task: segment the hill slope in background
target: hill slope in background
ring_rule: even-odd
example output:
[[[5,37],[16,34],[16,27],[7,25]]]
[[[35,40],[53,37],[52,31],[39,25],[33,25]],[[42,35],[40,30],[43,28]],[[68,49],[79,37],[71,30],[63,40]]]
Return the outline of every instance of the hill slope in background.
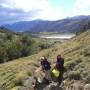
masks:
[[[0,63],[3,63],[14,60],[15,59],[22,57],[29,56],[32,54],[38,53],[38,52],[42,50],[50,47],[53,43],[54,42],[47,42],[49,41],[45,42],[44,40],[33,39],[35,38],[30,37],[30,35],[27,35],[29,36],[23,34],[15,33],[7,29],[2,27],[1,29],[0,27]]]
[[[3,77],[1,78],[0,79],[0,86],[1,88],[4,84],[7,88],[10,88],[8,89],[18,86],[23,86],[23,81],[27,78],[32,75],[32,74],[39,66],[39,61],[38,61],[41,56],[45,56],[49,59],[52,64],[53,67],[54,63],[53,63],[56,59],[56,55],[61,52],[63,56],[65,59],[65,66],[67,70],[65,73],[66,76],[69,81],[74,80],[81,80],[85,83],[90,83],[90,30],[88,30],[83,33],[68,41],[61,44],[59,43],[57,43],[52,46],[48,49],[42,51],[37,54],[35,54],[25,58],[21,58],[7,63],[3,64],[0,65],[0,77]]]
[[[9,25],[10,24],[4,25],[3,26],[11,30],[18,32],[28,31],[31,32],[54,32],[69,33],[75,33],[79,31],[86,25],[87,25],[87,24],[90,20],[90,16],[75,16],[77,17],[68,18],[56,21],[50,21],[40,20],[26,21],[19,22]]]
[[[0,27],[0,33],[9,33],[14,34],[16,33],[4,27]]]

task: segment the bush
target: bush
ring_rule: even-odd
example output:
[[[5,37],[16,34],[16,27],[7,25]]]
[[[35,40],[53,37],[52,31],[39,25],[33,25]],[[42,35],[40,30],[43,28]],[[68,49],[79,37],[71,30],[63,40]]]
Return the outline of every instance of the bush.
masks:
[[[36,41],[35,43],[35,39],[34,41],[31,37],[23,35],[17,35],[15,34],[14,36],[14,33],[12,37],[12,34],[5,34],[4,37],[0,38],[0,63],[2,63],[13,60],[14,59],[18,59],[16,58],[28,56],[33,54],[37,52],[36,51],[38,52],[40,50],[37,51],[37,49],[39,46],[37,48],[34,46],[37,46]]]
[[[19,41],[13,41],[7,44],[6,42],[7,46],[7,50],[6,51],[8,55],[8,60],[10,60],[18,58],[21,56],[21,51],[20,53],[21,49],[21,45]]]
[[[73,71],[69,72],[68,76],[70,80],[72,79],[76,80],[80,80],[81,78],[80,72],[78,71]]]
[[[74,68],[79,64],[82,62],[81,58],[77,58],[79,59],[73,60],[69,59],[71,60],[67,59],[68,60],[65,64],[65,68],[69,70],[73,70],[73,68]]]
[[[23,81],[27,79],[29,77],[26,73],[22,72],[21,72],[17,74],[15,79],[14,82],[15,86],[22,86],[23,85]]]
[[[88,76],[85,78],[85,83],[90,83],[90,75],[86,75]]]
[[[14,87],[11,89],[9,90],[24,90],[21,86],[18,86]],[[25,88],[25,90],[26,90],[26,89]]]
[[[66,60],[67,61],[71,61],[73,59],[71,57],[67,57]]]
[[[7,51],[6,53],[6,48],[4,46],[0,45],[0,63],[6,62],[8,58]]]
[[[40,50],[45,49],[46,49],[50,47],[50,45],[46,43],[42,43],[38,46],[42,49]]]
[[[30,76],[32,76],[32,73],[29,71],[27,71],[27,75]]]
[[[74,60],[72,61],[67,61],[65,64],[65,68],[69,70],[72,70],[75,66],[76,64]]]
[[[84,56],[90,56],[90,47],[88,50],[87,48],[84,52]]]

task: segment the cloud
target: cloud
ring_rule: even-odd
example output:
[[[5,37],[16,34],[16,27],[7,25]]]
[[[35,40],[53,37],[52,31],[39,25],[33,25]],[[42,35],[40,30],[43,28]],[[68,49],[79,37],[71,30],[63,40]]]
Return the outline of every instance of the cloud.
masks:
[[[62,18],[62,13],[61,15],[62,11],[62,8],[60,7],[53,7],[50,2],[49,0],[0,0],[0,17],[3,17],[1,18],[0,19],[1,22],[2,20],[2,23],[7,23],[19,21],[26,20],[38,19],[53,20],[57,20],[61,18]]]
[[[73,8],[73,16],[74,14],[79,15],[90,15],[90,0],[76,0],[75,4]]]
[[[77,0],[74,7],[76,9],[86,9],[90,8],[90,0]]]
[[[0,24],[7,23],[11,23],[21,21],[27,21],[27,20],[29,21],[35,19],[53,20],[58,20],[62,18],[78,15],[90,15],[90,0],[73,0],[75,1],[74,4],[75,2],[74,7],[72,4],[72,8],[71,8],[66,9],[68,8],[64,5],[67,5],[66,0],[62,0],[66,3],[61,7],[59,4],[57,5],[52,6],[51,2],[54,2],[54,0],[0,0],[0,22],[1,20]],[[59,0],[60,4],[62,4],[61,0],[60,2]],[[69,1],[71,5],[71,0]]]
[[[36,11],[24,12],[23,10],[19,9],[15,9],[3,7],[0,6],[0,18],[1,16],[0,20],[0,24],[4,24],[16,22],[26,20],[31,19],[36,16],[37,13],[38,15],[38,11]]]
[[[58,20],[62,18],[62,11],[60,7],[54,7],[56,8],[51,7],[53,8],[49,7],[46,9],[40,10],[39,15],[36,15],[38,16],[33,19],[37,18],[45,20],[49,20],[53,21],[54,20]]]

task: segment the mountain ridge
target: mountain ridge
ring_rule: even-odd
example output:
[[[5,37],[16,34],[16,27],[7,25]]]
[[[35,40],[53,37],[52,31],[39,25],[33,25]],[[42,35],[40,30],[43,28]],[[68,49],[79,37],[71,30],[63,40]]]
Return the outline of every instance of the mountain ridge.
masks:
[[[74,16],[76,17],[71,17],[60,20],[54,21],[40,20],[41,19],[31,21],[27,21],[17,22],[12,24],[2,25],[5,27],[13,31],[18,32],[28,32],[26,31],[31,32],[37,32],[35,33],[40,32],[54,32],[69,33],[67,32],[71,33],[75,33],[79,31],[86,25],[87,25],[87,24],[90,20],[90,16]]]

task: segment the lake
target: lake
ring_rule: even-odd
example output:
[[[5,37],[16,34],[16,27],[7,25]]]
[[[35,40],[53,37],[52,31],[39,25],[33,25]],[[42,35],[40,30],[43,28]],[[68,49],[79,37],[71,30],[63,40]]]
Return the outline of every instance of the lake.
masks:
[[[33,34],[34,36],[38,38],[49,39],[69,39],[75,36],[75,34]]]

